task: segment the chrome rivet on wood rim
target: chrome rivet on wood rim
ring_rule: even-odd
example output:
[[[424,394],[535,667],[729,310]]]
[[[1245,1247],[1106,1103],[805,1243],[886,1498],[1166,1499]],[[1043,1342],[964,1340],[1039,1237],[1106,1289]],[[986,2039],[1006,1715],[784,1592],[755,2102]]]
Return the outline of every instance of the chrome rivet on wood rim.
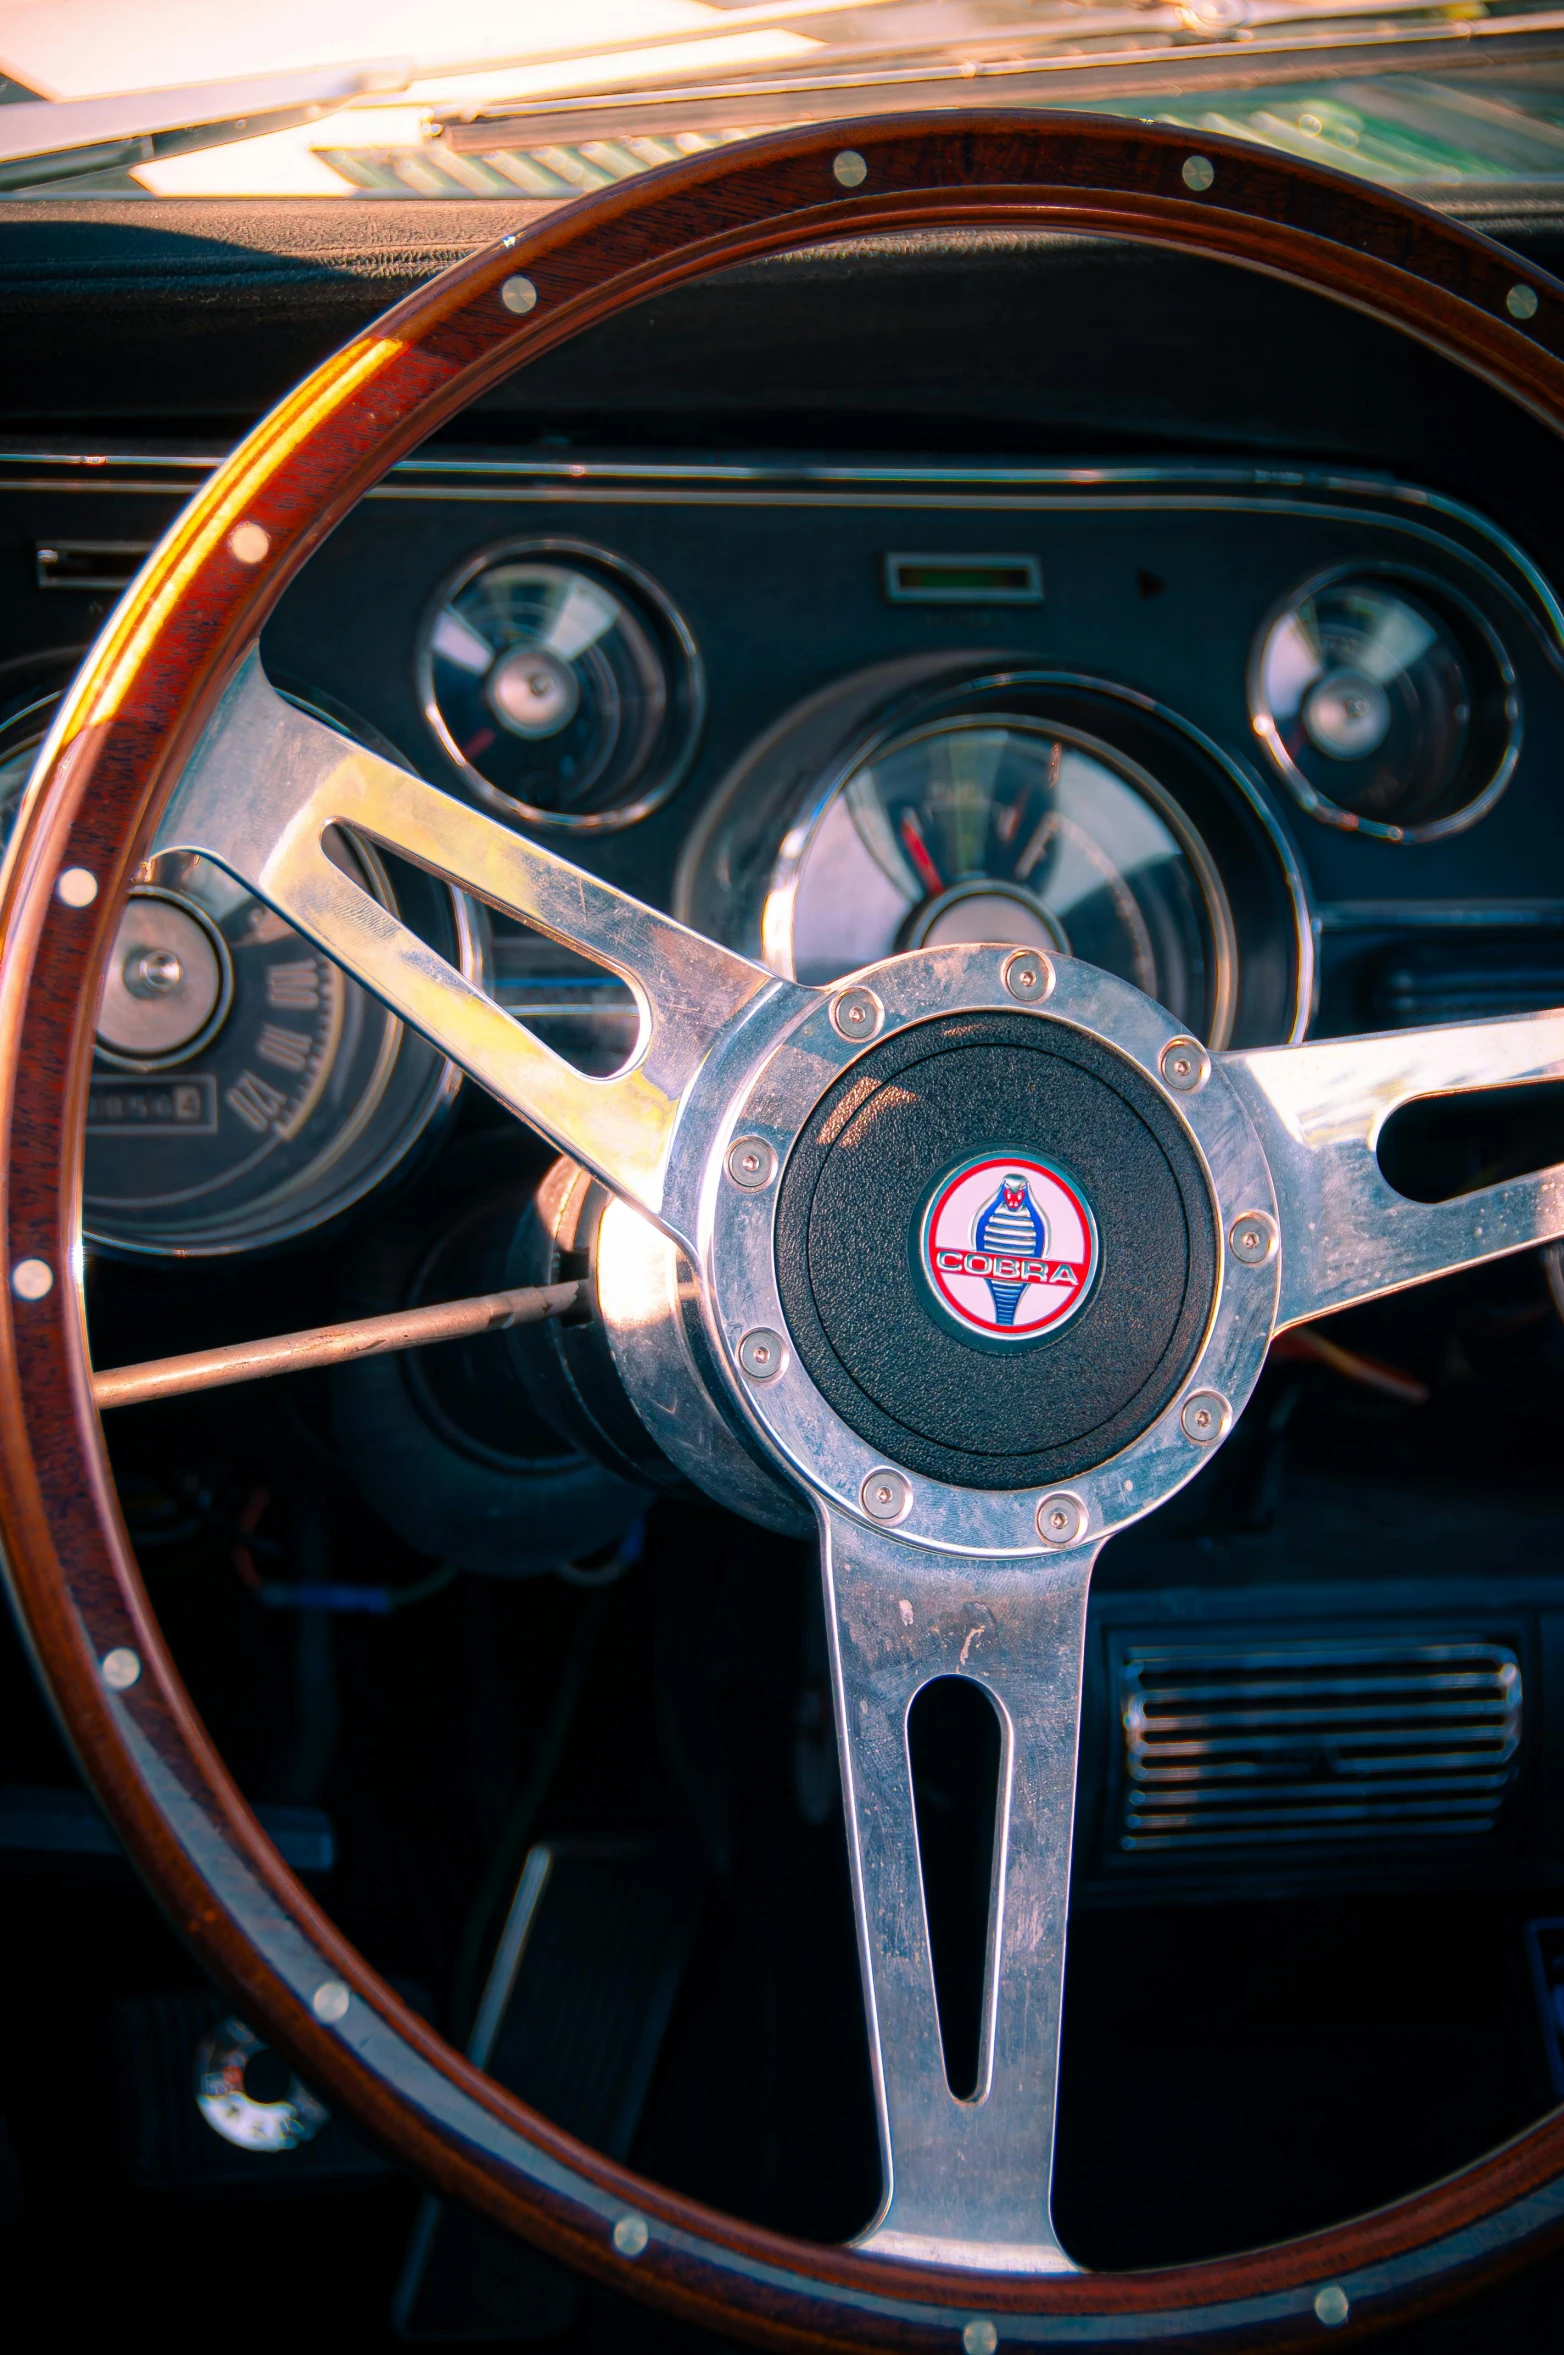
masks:
[[[351,1992],[342,1980],[332,1978],[322,1982],[316,1989],[311,2000],[313,2010],[317,2018],[327,2024],[334,2024],[345,2016],[351,2004]]]
[[[627,2258],[638,2258],[645,2250],[649,2241],[649,2228],[644,2218],[631,2212],[616,2219],[612,2231],[613,2245],[618,2253]]]
[[[52,1270],[46,1261],[38,1258],[25,1258],[12,1267],[11,1286],[14,1294],[22,1300],[35,1301],[43,1299],[52,1290],[54,1279]]]
[[[856,151],[848,150],[837,154],[833,162],[833,175],[839,184],[846,188],[855,188],[861,185],[867,176],[867,165],[862,155]]]
[[[237,561],[252,567],[262,562],[271,550],[271,538],[263,527],[252,521],[245,521],[235,526],[228,536],[228,548]]]
[[[1179,1093],[1194,1093],[1203,1087],[1210,1074],[1211,1065],[1209,1056],[1201,1043],[1190,1037],[1179,1037],[1168,1042],[1159,1059],[1159,1070],[1168,1087]]]
[[[57,878],[55,893],[62,904],[74,909],[82,909],[93,904],[99,889],[96,877],[84,867],[74,866],[63,870]]]
[[[1004,986],[1009,994],[1019,1002],[1030,1004],[1042,1003],[1051,993],[1055,982],[1054,969],[1049,959],[1039,951],[1024,950],[1013,953],[1007,960],[1003,970]]]
[[[537,305],[538,292],[534,282],[525,275],[516,274],[508,277],[500,284],[500,298],[503,306],[514,315],[524,316]]]
[[[1233,1221],[1229,1229],[1229,1246],[1236,1258],[1246,1265],[1262,1265],[1269,1261],[1277,1250],[1278,1236],[1275,1222],[1266,1212],[1253,1211],[1242,1214]]]
[[[128,1691],[139,1680],[142,1670],[142,1661],[134,1649],[122,1646],[111,1649],[102,1659],[100,1667],[104,1683],[114,1692]]]
[[[861,1503],[866,1514],[875,1521],[888,1524],[901,1520],[910,1508],[912,1497],[911,1483],[902,1474],[889,1467],[882,1467],[870,1473],[863,1483],[860,1492]]]
[[[1319,2321],[1327,2328],[1337,2327],[1347,2320],[1350,2312],[1350,2302],[1346,2293],[1339,2285],[1331,2284],[1322,2288],[1314,2297],[1314,2310]]]
[[[1213,1444],[1225,1435],[1231,1420],[1231,1407],[1226,1398],[1214,1390],[1203,1389],[1190,1393],[1181,1409],[1180,1422],[1185,1435],[1195,1444],[1204,1446]]]
[[[1088,1518],[1087,1508],[1080,1497],[1070,1492],[1059,1492],[1045,1496],[1036,1510],[1036,1526],[1040,1537],[1046,1545],[1063,1548],[1076,1543],[1085,1531]]]
[[[1536,316],[1539,306],[1539,298],[1535,289],[1523,283],[1517,283],[1508,290],[1506,297],[1506,308],[1511,317],[1517,320],[1528,320]]]
[[[978,2317],[967,2322],[962,2331],[962,2344],[965,2355],[994,2355],[998,2345],[998,2335],[996,2326],[992,2320],[986,2317]]]
[[[777,1156],[769,1142],[761,1138],[748,1137],[737,1139],[729,1149],[726,1159],[727,1172],[733,1183],[745,1191],[759,1191],[770,1183],[776,1172]]]
[[[840,992],[831,1004],[830,1015],[833,1026],[841,1037],[855,1042],[866,1041],[877,1035],[884,1018],[883,1005],[873,991],[863,987],[853,987]]]
[[[1181,176],[1186,186],[1194,192],[1202,193],[1210,189],[1215,180],[1215,169],[1210,159],[1202,155],[1192,155],[1186,158],[1181,168]]]

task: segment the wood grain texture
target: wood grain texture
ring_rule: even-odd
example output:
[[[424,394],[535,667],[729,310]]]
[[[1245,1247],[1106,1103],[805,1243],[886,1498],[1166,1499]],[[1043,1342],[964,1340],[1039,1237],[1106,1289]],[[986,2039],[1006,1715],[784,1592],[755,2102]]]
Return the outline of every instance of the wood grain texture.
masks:
[[[971,2316],[992,2314],[1004,2339],[1225,2348],[1319,2342],[1315,2289],[1339,2281],[1353,2300],[1344,2336],[1467,2284],[1564,2236],[1564,2112],[1457,2177],[1355,2224],[1245,2257],[1145,2274],[1024,2281],[901,2266],[780,2239],[665,2193],[578,2146],[472,2070],[369,1970],[278,1860],[214,1753],[162,1644],[125,1537],[93,1408],[77,1271],[81,1151],[95,993],[124,886],[179,765],[236,662],[302,561],[360,496],[432,429],[515,367],[665,287],[761,254],[880,231],[1016,226],[1150,240],[1273,273],[1393,323],[1503,391],[1556,431],[1564,427],[1564,287],[1483,238],[1395,196],[1231,142],[1103,119],[985,113],[900,117],[780,135],[683,163],[588,198],[450,269],[322,367],[241,446],[174,526],[93,654],[58,723],[44,789],[29,800],[0,890],[0,1081],[6,1265],[43,1258],[57,1279],[41,1302],[0,1292],[0,1534],[19,1612],[87,1776],[160,1901],[206,1965],[330,2097],[428,2178],[576,2265],[718,2328],[772,2345],[955,2349]],[[86,866],[101,886],[89,909],[66,908],[52,890],[64,866]],[[611,2226],[628,2209],[647,2219],[651,2240],[634,2262],[613,2253]],[[145,1665],[127,1694],[106,1690],[97,1663],[127,1644]],[[353,1992],[343,2020],[323,2025],[310,1998],[328,1977]],[[266,560],[243,565],[228,540],[241,520],[268,534]],[[518,272],[538,289],[536,308],[517,318],[498,292]],[[830,166],[844,148],[866,159],[862,186],[844,192]],[[1192,195],[1181,169],[1193,151],[1215,166],[1210,192]],[[1524,328],[1505,309],[1518,281],[1541,298]]]

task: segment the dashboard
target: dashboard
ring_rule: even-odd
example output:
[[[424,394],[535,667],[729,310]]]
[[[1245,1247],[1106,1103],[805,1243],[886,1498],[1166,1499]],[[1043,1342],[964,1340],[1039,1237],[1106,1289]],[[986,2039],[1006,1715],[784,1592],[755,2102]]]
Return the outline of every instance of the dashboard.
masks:
[[[1552,780],[1564,723],[1564,618],[1547,578],[1506,530],[1469,504],[1380,474],[1191,463],[1036,465],[510,455],[478,451],[414,458],[362,504],[291,589],[262,640],[270,675],[308,709],[774,969],[816,983],[928,941],[996,938],[1076,953],[1138,985],[1214,1048],[1550,1004],[1564,975],[1564,816]],[[87,1231],[106,1250],[183,1256],[248,1251],[328,1224],[414,1153],[455,1096],[454,1074],[207,861],[152,860],[134,891],[102,1009],[88,1122]],[[10,450],[0,468],[0,518],[27,591],[10,603],[0,739],[0,802],[11,807],[91,619],[172,517],[203,456]],[[584,1069],[610,1071],[634,1045],[634,1005],[615,978],[360,845],[340,845],[372,889]]]
[[[547,357],[395,469],[311,558],[262,636],[270,678],[314,714],[744,954],[814,982],[927,940],[995,938],[1078,953],[1146,989],[1211,1046],[1252,1045],[1525,1010],[1564,1002],[1564,572],[1540,431],[1406,341],[1270,281],[1125,246],[957,236],[885,240],[730,272]],[[1391,1880],[1546,1884],[1564,1840],[1564,1766],[1544,1712],[1562,1645],[1549,1300],[1533,1259],[1346,1320],[1349,1359],[1280,1362],[1212,1479],[1108,1550],[1096,1583],[1080,1905]],[[159,858],[137,878],[101,1011],[85,1153],[90,1315],[103,1362],[260,1331],[586,1269],[588,1206],[552,1196],[546,1249],[526,1220],[547,1159],[275,917],[199,862]],[[266,400],[432,265],[514,223],[514,207],[349,209],[188,207],[32,204],[4,264],[30,339],[0,354],[0,806],[14,806],[56,699],[142,556]],[[627,1539],[653,1495],[691,1494],[605,1386],[590,1334],[559,1327],[344,1369],[311,1411],[371,1526],[424,1563],[513,1572],[518,1525],[541,1568]],[[565,1057],[603,1074],[634,1049],[635,1007],[616,978],[361,844],[334,855]],[[1346,1730],[1238,1761],[1259,1812],[1229,1818],[1222,1779],[1159,1763],[1159,1692],[1211,1672],[1287,1727],[1276,1648],[1306,1651],[1293,1692],[1365,1680],[1416,1755],[1396,1799]],[[1386,1140],[1405,1190],[1437,1195],[1537,1161],[1546,1089],[1447,1134],[1434,1113]],[[114,1443],[146,1478],[137,1539],[186,1525],[155,1425]],[[1438,1657],[1468,1647],[1481,1727],[1451,1784]],[[1547,259],[1551,228],[1499,223]]]
[[[972,236],[866,239],[676,292],[538,362],[395,468],[308,560],[262,634],[268,677],[315,717],[774,971],[821,983],[928,941],[995,940],[1078,955],[1136,984],[1214,1049],[1395,1029],[1564,1005],[1564,562],[1555,449],[1530,422],[1408,341],[1266,279],[1124,245]],[[1393,2196],[1564,2097],[1564,2040],[1524,2039],[1514,1957],[1545,1931],[1555,2005],[1564,1873],[1563,1273],[1529,1252],[1285,1337],[1219,1461],[1104,1552],[1091,1592],[1075,1876],[1076,2141],[1143,2109],[1208,2107],[1243,2179],[1180,2222],[1178,2168],[1126,2208],[1117,2137],[1081,2196],[1080,2245],[1135,2264],[1240,2245]],[[826,1997],[857,2019],[823,1625],[803,1517],[715,1511],[635,1412],[586,1316],[114,1414],[105,1425],[131,1541],[195,1702],[244,1790],[314,1849],[336,1919],[459,2035],[475,2016],[485,1942],[535,1840],[585,1876],[644,1836],[654,1878],[674,1844],[718,1892],[671,2036],[667,2177],[726,2197],[787,2058],[801,2124],[788,2197],[741,2183],[733,2204],[829,2238],[857,2229],[874,2133]],[[602,1197],[263,906],[204,861],[164,853],[137,875],[105,984],[87,1114],[83,1216],[91,1351],[100,1366],[592,1272]],[[525,206],[40,203],[17,207],[0,274],[19,332],[0,347],[0,825],[13,813],[57,702],[123,588],[205,475],[291,382],[433,269],[515,225]],[[606,1075],[635,1050],[637,1007],[615,975],[346,836],[332,856],[567,1060]],[[1564,1154],[1553,1090],[1443,1118],[1437,1103],[1397,1117],[1381,1155],[1402,1190],[1434,1199]],[[1376,2110],[1426,2119],[1425,2148],[1336,2180],[1355,2135],[1319,2129],[1303,2192],[1266,2190],[1303,2109],[1362,2122],[1369,2041],[1410,2055]],[[1236,2134],[1186,2031],[1276,1986],[1284,2027],[1238,2047],[1261,2127]],[[13,1662],[0,1807],[70,1776]],[[136,2064],[185,2143],[191,2060],[222,2024],[191,1991],[189,2051],[142,2024]],[[1370,1953],[1395,2036],[1340,2039],[1341,1987]],[[1309,1971],[1325,2021],[1292,2076],[1275,2061]],[[1556,263],[1564,228],[1520,212],[1481,223]],[[1465,2032],[1427,2069],[1419,1977]],[[263,2169],[318,2159],[339,2121]]]

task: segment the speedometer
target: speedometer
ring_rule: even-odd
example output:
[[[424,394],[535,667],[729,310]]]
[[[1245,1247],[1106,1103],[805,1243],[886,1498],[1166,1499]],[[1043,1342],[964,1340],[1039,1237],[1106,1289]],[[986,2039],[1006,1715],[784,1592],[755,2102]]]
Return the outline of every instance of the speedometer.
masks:
[[[118,1252],[197,1258],[263,1247],[309,1231],[351,1206],[403,1160],[458,1090],[456,1069],[209,859],[169,852],[145,863],[130,888],[105,975],[88,1096],[83,1187],[83,1229],[88,1240]],[[368,891],[474,979],[483,965],[479,922],[468,902],[418,870],[384,861],[366,844],[334,835],[330,855]],[[35,704],[0,735],[0,824],[8,827],[49,711]]]

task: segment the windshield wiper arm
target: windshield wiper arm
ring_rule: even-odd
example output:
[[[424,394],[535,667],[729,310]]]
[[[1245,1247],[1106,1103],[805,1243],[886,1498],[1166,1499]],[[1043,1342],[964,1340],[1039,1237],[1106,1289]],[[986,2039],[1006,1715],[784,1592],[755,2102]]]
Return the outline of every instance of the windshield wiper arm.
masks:
[[[164,156],[220,145],[317,119],[360,96],[405,89],[415,73],[411,60],[396,59],[60,102],[23,100],[0,107],[0,192],[12,192],[94,172],[128,169]]]

